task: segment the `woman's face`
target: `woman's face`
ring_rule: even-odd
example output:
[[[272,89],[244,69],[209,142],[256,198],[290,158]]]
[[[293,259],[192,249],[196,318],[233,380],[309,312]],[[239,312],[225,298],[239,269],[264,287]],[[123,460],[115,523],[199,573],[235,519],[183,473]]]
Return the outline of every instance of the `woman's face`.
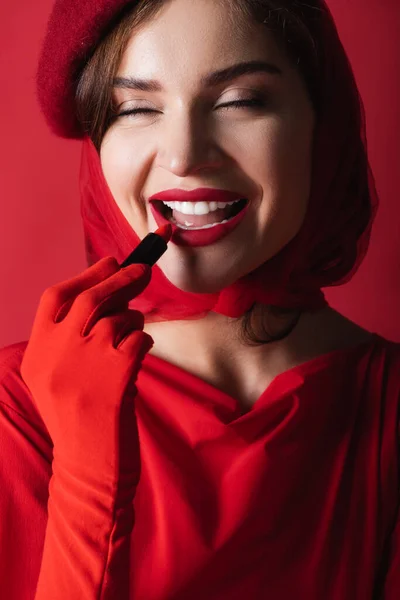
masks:
[[[140,238],[158,228],[148,198],[170,188],[189,190],[206,187],[233,191],[249,201],[247,212],[237,227],[224,237],[209,245],[192,247],[169,243],[167,251],[157,263],[169,280],[180,289],[200,293],[217,292],[253,270],[279,252],[299,232],[306,213],[310,190],[314,113],[302,79],[263,25],[256,24],[236,25],[228,18],[229,3],[212,0],[169,0],[152,21],[133,33],[117,72],[118,77],[158,80],[161,91],[142,91],[125,87],[114,87],[113,97],[118,114],[133,109],[144,108],[155,112],[118,116],[106,133],[100,149],[100,157],[105,178],[116,202],[127,220]],[[208,87],[201,80],[212,72],[248,61],[268,62],[280,70],[276,73],[254,72]],[[235,100],[260,100],[257,106],[220,106]]]

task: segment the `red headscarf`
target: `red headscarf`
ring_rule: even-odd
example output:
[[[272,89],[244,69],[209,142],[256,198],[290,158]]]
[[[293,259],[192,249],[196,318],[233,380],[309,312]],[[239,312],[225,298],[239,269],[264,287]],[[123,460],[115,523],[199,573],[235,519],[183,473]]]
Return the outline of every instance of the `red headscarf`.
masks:
[[[129,306],[141,310],[149,321],[201,317],[211,310],[232,317],[239,317],[255,303],[308,310],[323,308],[327,303],[321,288],[346,283],[356,272],[367,252],[371,230],[378,206],[378,199],[367,157],[364,110],[349,62],[340,40],[331,14],[325,3],[320,1],[321,15],[319,21],[321,46],[318,50],[321,62],[320,71],[316,83],[319,99],[319,106],[314,142],[311,191],[306,217],[298,234],[277,254],[258,268],[216,294],[194,294],[181,291],[169,282],[156,264],[153,268],[151,285]],[[140,240],[119,209],[103,176],[99,155],[90,139],[84,136],[80,177],[81,205],[88,264],[92,264],[103,257],[113,255],[121,263]],[[42,70],[39,79],[39,99],[51,127],[65,137],[79,137],[76,120],[66,104],[64,78],[56,77],[57,69],[55,52],[59,51],[58,68],[71,75],[72,56],[76,63],[80,47],[77,41],[67,40],[63,46],[59,38],[66,29],[60,25],[60,20],[71,18],[70,4],[67,12],[65,0],[57,0],[41,59]],[[74,26],[85,44],[90,37],[93,21],[82,13]],[[100,12],[104,4],[95,2],[86,9]],[[115,0],[115,10],[125,4],[124,0]],[[104,7],[104,24],[112,17]],[[72,94],[71,88],[67,86],[68,94]]]

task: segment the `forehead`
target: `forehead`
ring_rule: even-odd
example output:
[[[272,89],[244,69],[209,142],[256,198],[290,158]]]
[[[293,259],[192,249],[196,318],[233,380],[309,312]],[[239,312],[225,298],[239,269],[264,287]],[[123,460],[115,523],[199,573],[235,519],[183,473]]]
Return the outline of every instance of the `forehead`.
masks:
[[[138,77],[165,77],[169,79],[174,75],[189,78],[193,75],[197,80],[200,73],[206,73],[239,61],[268,60],[275,64],[286,65],[285,56],[266,27],[243,16],[235,16],[226,1],[204,0],[173,0],[166,3],[152,19],[133,31],[119,66],[118,75],[133,74]]]

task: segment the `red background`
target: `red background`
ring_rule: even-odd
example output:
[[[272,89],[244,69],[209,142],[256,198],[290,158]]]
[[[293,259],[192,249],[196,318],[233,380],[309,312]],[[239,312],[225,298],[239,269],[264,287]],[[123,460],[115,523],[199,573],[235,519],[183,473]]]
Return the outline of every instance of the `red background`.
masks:
[[[48,131],[35,98],[34,77],[40,43],[53,0],[20,0],[16,3],[0,3],[0,18],[2,37],[0,55],[0,183],[1,189],[0,224],[0,347],[28,339],[41,294],[49,286],[75,276],[86,268],[83,235],[79,210],[78,177],[80,157],[80,142],[59,139]],[[400,53],[397,45],[400,35],[400,3],[396,0],[328,0],[342,40],[350,58],[366,109],[369,154],[381,202],[367,256],[355,277],[346,285],[325,290],[330,304],[355,322],[392,340],[400,342],[400,207],[398,191],[400,182],[400,164],[398,146],[400,135]]]

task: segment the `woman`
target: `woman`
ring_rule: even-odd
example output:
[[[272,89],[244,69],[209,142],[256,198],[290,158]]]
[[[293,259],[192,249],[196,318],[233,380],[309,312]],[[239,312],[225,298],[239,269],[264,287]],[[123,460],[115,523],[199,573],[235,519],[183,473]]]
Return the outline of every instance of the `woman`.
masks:
[[[47,290],[41,298],[29,341],[2,349],[1,404],[2,470],[0,575],[3,595],[7,600],[108,598],[145,600],[218,599],[395,600],[400,591],[400,561],[398,415],[400,391],[400,346],[358,326],[328,306],[321,288],[349,281],[365,255],[378,202],[367,160],[362,106],[350,67],[324,2],[173,0],[71,2],[58,0],[51,15],[38,69],[38,97],[50,128],[63,138],[84,139],[81,174],[82,213],[89,269]],[[118,267],[139,240],[167,219],[173,223],[174,237],[156,267]],[[163,203],[158,196],[170,188],[192,193],[188,204]],[[220,225],[235,218],[236,227]]]

